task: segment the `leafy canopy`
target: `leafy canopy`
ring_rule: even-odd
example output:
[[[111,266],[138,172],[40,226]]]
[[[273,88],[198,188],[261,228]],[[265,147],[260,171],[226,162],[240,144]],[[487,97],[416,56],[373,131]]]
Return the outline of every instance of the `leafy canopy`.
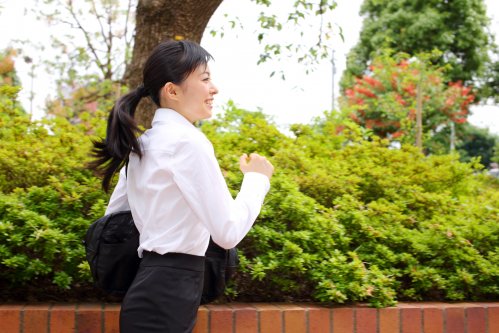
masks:
[[[483,0],[456,0],[452,1],[428,0],[365,0],[361,8],[361,14],[365,17],[358,44],[350,52],[347,58],[347,69],[342,79],[342,88],[349,85],[353,77],[360,76],[364,73],[370,62],[380,48],[388,48],[413,55],[424,52],[430,52],[435,49],[442,51],[441,56],[435,62],[441,66],[448,64],[452,67],[447,74],[447,81],[460,81],[467,85],[484,76],[486,67],[489,67],[490,60],[488,52],[493,50],[493,38],[487,30],[489,24]]]

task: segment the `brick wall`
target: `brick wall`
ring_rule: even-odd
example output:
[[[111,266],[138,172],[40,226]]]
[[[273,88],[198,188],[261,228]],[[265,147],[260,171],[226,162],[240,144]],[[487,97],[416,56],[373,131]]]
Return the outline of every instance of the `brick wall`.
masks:
[[[279,304],[235,303],[224,305],[211,305],[199,307],[197,326],[193,333],[344,333],[499,333],[499,303],[400,303],[395,307],[375,309],[364,306],[327,308],[303,304]],[[7,305],[0,305],[0,333],[118,333],[119,304],[63,304]]]

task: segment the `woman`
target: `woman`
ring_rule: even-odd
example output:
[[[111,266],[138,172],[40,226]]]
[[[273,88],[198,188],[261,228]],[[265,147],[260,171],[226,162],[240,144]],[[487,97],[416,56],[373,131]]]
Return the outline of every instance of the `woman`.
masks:
[[[106,190],[114,173],[121,167],[119,180],[109,202],[106,213],[130,209],[140,235],[138,255],[143,258],[137,275],[123,300],[120,316],[120,329],[122,333],[141,332],[191,332],[194,326],[203,286],[204,257],[210,237],[221,247],[228,249],[237,245],[249,231],[257,216],[270,185],[274,166],[259,154],[241,155],[239,163],[244,176],[239,195],[232,199],[215,157],[211,143],[192,123],[212,116],[213,100],[218,90],[212,82],[208,61],[213,57],[198,44],[187,41],[166,41],[157,46],[148,59],[143,70],[143,85],[118,99],[109,117],[106,140],[95,143],[94,152],[97,158],[93,166],[104,174],[103,185]],[[143,97],[150,97],[158,107],[153,118],[152,127],[137,138],[138,129],[133,119],[136,107]]]

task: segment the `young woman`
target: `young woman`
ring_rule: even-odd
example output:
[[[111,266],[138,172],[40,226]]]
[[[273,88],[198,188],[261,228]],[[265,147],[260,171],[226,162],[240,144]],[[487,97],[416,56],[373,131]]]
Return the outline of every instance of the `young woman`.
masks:
[[[237,245],[249,231],[258,215],[265,196],[270,186],[273,167],[267,159],[255,153],[241,156],[239,161],[244,177],[237,199],[232,198],[221,172],[211,143],[192,123],[212,116],[213,100],[218,90],[211,80],[211,73],[208,65],[211,55],[196,43],[185,41],[166,41],[157,46],[148,59],[143,70],[143,85],[118,99],[109,117],[106,139],[95,144],[94,151],[96,159],[92,166],[103,173],[103,186],[107,190],[114,174],[121,168],[118,182],[112,194],[106,213],[130,209],[140,235],[138,255],[143,258],[138,272],[122,303],[120,318],[120,331],[124,333],[167,332],[176,333],[191,332],[194,326],[203,286],[204,257],[210,237],[221,247],[228,249]],[[152,122],[152,128],[140,135],[134,119],[135,108],[143,97],[150,97],[158,107]]]

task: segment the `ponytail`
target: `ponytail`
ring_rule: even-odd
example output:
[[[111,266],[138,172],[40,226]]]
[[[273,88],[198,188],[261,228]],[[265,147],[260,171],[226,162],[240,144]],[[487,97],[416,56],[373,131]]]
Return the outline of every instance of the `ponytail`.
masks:
[[[121,97],[115,104],[108,118],[106,138],[102,140],[93,142],[92,157],[95,159],[88,166],[103,177],[102,184],[103,189],[108,192],[111,180],[116,172],[123,167],[128,160],[129,155],[132,151],[141,158],[142,152],[137,137],[140,131],[134,117],[137,106],[142,98],[148,95],[147,91],[142,85],[136,89]]]

